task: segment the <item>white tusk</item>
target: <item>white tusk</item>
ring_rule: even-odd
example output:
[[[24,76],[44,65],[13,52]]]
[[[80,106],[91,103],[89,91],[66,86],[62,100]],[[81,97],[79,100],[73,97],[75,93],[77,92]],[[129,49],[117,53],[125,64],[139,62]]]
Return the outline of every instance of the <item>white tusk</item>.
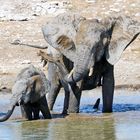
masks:
[[[93,67],[91,67],[89,71],[88,77],[89,75],[90,77],[93,73]]]
[[[19,105],[21,105],[21,99],[19,99],[18,102]]]
[[[68,78],[70,78],[74,72],[74,67],[70,72],[68,76]]]

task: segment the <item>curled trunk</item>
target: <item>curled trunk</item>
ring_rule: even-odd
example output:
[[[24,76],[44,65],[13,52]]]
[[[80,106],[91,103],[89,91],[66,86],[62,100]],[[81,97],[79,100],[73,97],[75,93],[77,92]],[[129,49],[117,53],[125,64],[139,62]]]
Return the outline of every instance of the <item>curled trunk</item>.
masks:
[[[13,106],[10,111],[9,109],[7,113],[4,117],[0,118],[0,122],[3,122],[9,119],[12,114],[14,110],[15,106]]]

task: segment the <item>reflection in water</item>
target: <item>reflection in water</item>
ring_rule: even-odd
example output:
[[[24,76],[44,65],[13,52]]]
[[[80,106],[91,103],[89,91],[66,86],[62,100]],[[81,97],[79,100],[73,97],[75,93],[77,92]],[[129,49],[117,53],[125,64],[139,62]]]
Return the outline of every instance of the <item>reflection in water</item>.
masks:
[[[51,140],[87,140],[106,140],[115,140],[114,123],[112,119],[110,121],[106,120],[90,119],[78,119],[74,120],[65,120],[61,122],[55,122],[54,125],[52,125],[50,132]]]
[[[71,115],[65,118],[59,118],[61,117],[56,118],[57,115],[51,120],[25,121],[18,121],[14,120],[0,123],[0,140],[135,140],[139,139],[140,135],[140,103],[139,101],[140,97],[139,93],[137,94],[129,94],[129,96],[122,93],[118,95],[114,98],[114,103],[113,108],[114,112],[110,114],[101,114],[102,102],[100,106],[100,110],[96,113],[93,113],[93,104],[98,97],[93,100],[92,95],[85,94],[84,98],[82,99],[80,111],[80,115]],[[63,103],[62,102],[62,96],[60,96],[57,101],[55,107],[55,111],[61,112]]]
[[[138,111],[134,112],[130,111],[131,112],[106,114],[98,116],[88,116],[83,114],[79,115],[78,115],[69,116],[65,118],[60,118],[49,120],[27,121],[23,121],[19,122],[13,121],[5,122],[0,124],[0,140],[33,140],[31,139],[38,140],[130,140],[138,140],[136,139],[140,137],[139,129],[140,131],[140,118],[139,120],[140,112]]]
[[[21,137],[21,124],[19,123],[13,123],[7,122],[9,123],[1,123],[0,126],[0,140],[11,140],[20,139]]]
[[[16,140],[14,139],[23,140],[33,140],[31,139],[40,140],[86,140],[84,139],[91,140],[106,140],[115,140],[115,136],[114,121],[113,119],[99,119],[81,118],[77,119],[74,117],[75,118],[65,119],[56,119],[49,121],[30,121],[32,122],[26,121],[27,122],[8,123],[6,124],[1,127],[0,131],[2,135],[0,135],[0,140]]]
[[[33,139],[38,140],[43,140],[48,139],[48,132],[49,134],[48,128],[49,122],[47,121],[41,120],[43,121],[31,121],[25,122],[21,124],[21,135],[23,140],[35,140]]]
[[[116,134],[117,140],[139,140],[140,136],[140,112],[136,111],[132,111],[134,112],[120,113],[119,114],[115,119],[115,124]]]

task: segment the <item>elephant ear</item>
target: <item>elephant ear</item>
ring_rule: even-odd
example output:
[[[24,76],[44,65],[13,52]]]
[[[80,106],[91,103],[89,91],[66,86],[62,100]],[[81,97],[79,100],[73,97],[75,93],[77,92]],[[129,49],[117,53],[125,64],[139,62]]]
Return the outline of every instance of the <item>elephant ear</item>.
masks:
[[[37,101],[43,96],[41,91],[42,85],[42,81],[40,75],[34,75],[36,76],[31,76],[33,77],[29,78],[29,84],[28,88],[29,88],[33,89],[31,90],[32,92],[31,93],[31,97],[30,102],[33,103]]]
[[[128,17],[120,17],[116,18],[112,20],[111,21],[112,26],[111,31],[112,33],[110,43],[108,46],[108,47],[106,51],[106,58],[108,62],[112,65],[113,65],[120,59],[121,55],[126,48],[135,40],[140,33],[139,24],[138,22],[134,21]]]
[[[73,62],[74,62],[75,57],[75,53],[76,49],[75,46],[74,41],[67,36],[66,35],[62,35],[60,36],[59,36],[56,42],[58,43],[56,44],[60,47],[56,48],[59,52],[60,52],[67,58]]]

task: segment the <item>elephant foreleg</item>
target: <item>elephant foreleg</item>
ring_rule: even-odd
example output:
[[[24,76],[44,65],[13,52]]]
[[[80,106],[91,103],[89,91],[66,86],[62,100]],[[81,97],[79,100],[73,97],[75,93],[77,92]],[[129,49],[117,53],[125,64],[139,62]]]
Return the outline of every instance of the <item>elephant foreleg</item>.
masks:
[[[27,117],[24,106],[22,105],[20,106],[22,118],[26,118],[27,120]]]
[[[65,91],[64,104],[63,110],[62,114],[67,115],[68,112],[66,111],[68,111],[69,103],[70,92],[64,89]]]
[[[70,86],[73,88],[70,90],[70,93],[69,106],[68,111],[70,113],[79,113],[80,104],[81,94],[82,93],[81,86],[82,82],[81,81],[78,83],[78,87],[77,85]]]
[[[32,111],[32,107],[30,105],[26,104],[24,105],[23,106],[25,111],[26,117],[28,120],[33,120]]]
[[[46,119],[51,119],[51,115],[49,109],[47,101],[45,96],[41,98],[40,101],[40,109],[42,114],[45,120]]]
[[[40,119],[39,114],[40,111],[38,107],[33,107],[34,120]]]
[[[48,105],[50,110],[53,110],[53,107],[59,92],[61,88],[61,86],[59,85],[55,85],[51,84],[51,88],[49,93],[48,94]]]
[[[103,97],[102,95],[103,99],[103,112],[112,112],[113,97],[114,93],[114,66],[113,66],[109,64],[106,65],[108,65],[106,70],[103,74],[103,79],[102,83],[103,81],[102,85],[103,83],[102,87],[102,91]]]

